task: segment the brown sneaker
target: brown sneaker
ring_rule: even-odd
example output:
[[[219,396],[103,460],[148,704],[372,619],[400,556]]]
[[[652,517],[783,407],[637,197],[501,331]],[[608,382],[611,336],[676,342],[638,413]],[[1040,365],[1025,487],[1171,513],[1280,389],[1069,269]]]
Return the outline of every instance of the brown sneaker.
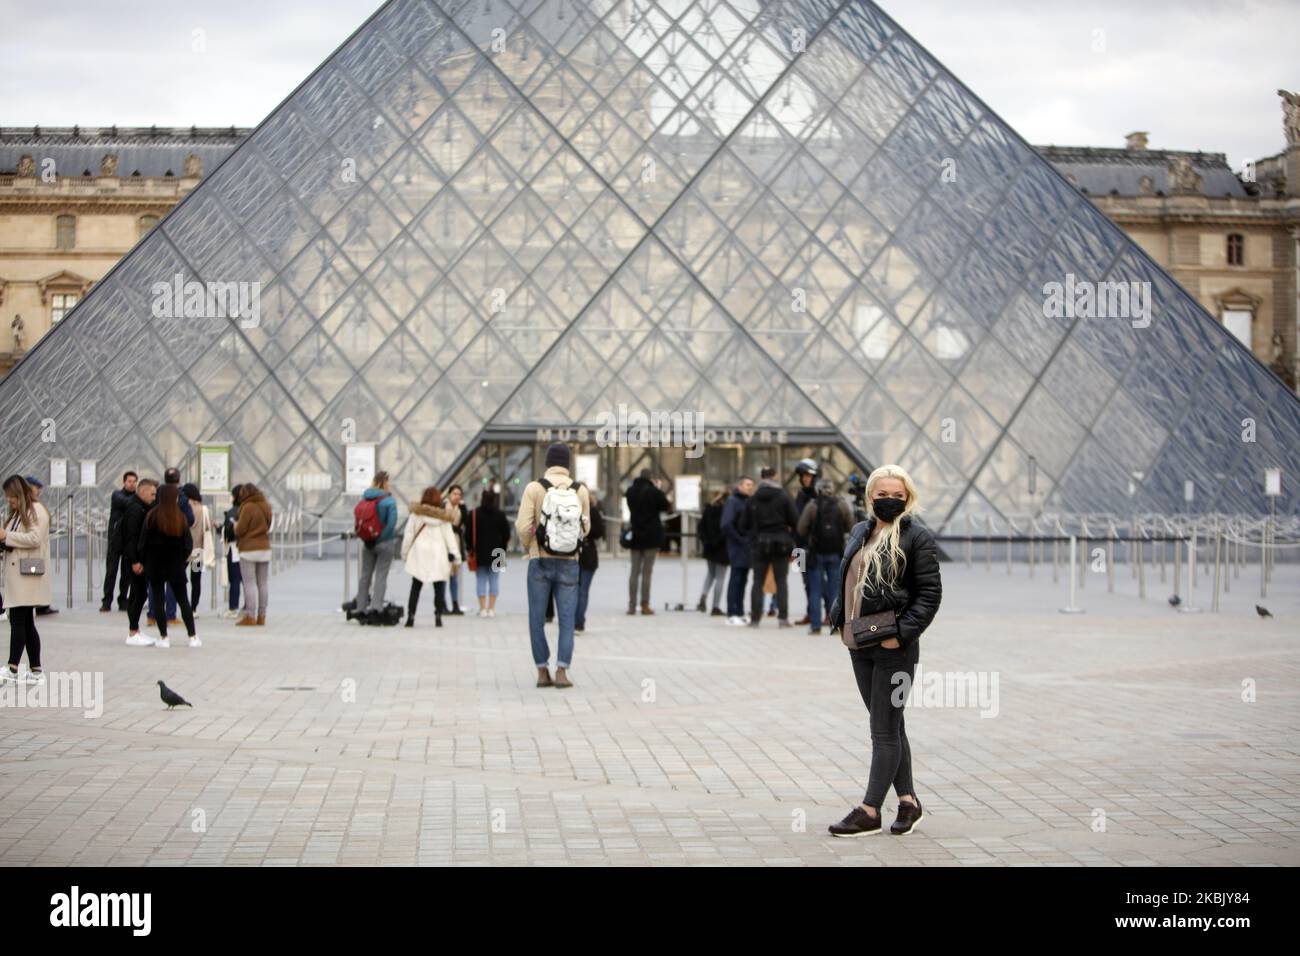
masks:
[[[253,616],[246,615],[237,621],[235,626],[256,626],[258,622]]]
[[[641,605],[641,615],[652,615],[656,612],[648,605]]]
[[[567,678],[566,668],[557,668],[554,684],[556,688],[569,688],[573,686],[572,682]]]
[[[802,626],[811,624],[811,620],[809,615],[805,614],[802,618],[794,622],[794,626]]]
[[[629,606],[629,607],[626,613],[630,616],[637,613],[635,606]]]
[[[554,684],[549,671],[547,667],[538,667],[538,677],[536,686],[540,688],[553,686]]]
[[[918,801],[915,805],[907,801],[899,800],[896,819],[889,829],[892,835],[905,835],[911,832],[924,816],[923,810]]]
[[[260,612],[257,617],[256,622],[256,626],[265,626],[265,618],[266,616],[264,612]]]

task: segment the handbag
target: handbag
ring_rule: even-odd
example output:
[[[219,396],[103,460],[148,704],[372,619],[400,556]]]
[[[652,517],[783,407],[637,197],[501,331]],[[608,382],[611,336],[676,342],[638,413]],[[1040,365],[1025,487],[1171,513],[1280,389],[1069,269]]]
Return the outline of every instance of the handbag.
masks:
[[[476,524],[477,510],[471,513],[471,548],[467,556],[467,566],[470,572],[476,572],[478,566],[477,557]]]
[[[897,613],[892,608],[854,618],[841,631],[841,638],[846,647],[853,649],[862,649],[877,645],[887,639],[898,637]]]
[[[45,563],[43,558],[37,557],[33,558],[21,558],[18,562],[20,575],[39,576],[45,574]]]

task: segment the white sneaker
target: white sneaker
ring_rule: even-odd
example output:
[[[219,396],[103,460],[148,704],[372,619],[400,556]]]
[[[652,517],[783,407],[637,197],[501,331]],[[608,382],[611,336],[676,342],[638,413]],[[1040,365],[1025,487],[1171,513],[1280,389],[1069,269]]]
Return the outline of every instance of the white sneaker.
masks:
[[[495,618],[495,609],[489,609],[487,612],[487,617],[491,618]]]
[[[23,676],[23,681],[28,684],[40,685],[45,682],[44,672],[33,672],[29,670]]]
[[[196,636],[189,638],[188,646],[191,648],[197,648],[202,646],[202,643],[199,637],[196,634]]]
[[[240,617],[240,612],[236,610],[231,610],[227,610],[222,612],[220,616],[224,619],[235,619]]]
[[[6,665],[0,667],[0,682],[18,683],[20,679],[18,674]]]
[[[160,637],[153,640],[153,646],[166,649],[170,648],[170,643],[169,638],[164,638]]]
[[[730,616],[726,618],[726,624],[730,626],[742,626],[746,623],[743,618],[735,616]]]
[[[128,636],[125,643],[129,646],[141,647],[144,646],[153,646],[154,640],[146,635],[139,633]]]

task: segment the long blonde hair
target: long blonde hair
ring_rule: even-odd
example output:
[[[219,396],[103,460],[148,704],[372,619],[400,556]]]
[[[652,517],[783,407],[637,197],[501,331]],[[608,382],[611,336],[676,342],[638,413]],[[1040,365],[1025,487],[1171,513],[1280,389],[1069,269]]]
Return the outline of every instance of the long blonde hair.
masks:
[[[877,591],[884,586],[896,583],[905,569],[906,556],[899,543],[901,522],[904,517],[913,514],[918,508],[918,496],[910,475],[898,465],[888,464],[877,468],[868,476],[865,493],[866,507],[871,508],[872,495],[877,483],[883,478],[893,478],[902,481],[905,491],[905,506],[903,512],[893,521],[888,523],[874,539],[864,543],[863,548],[864,553],[857,588],[860,593],[869,580]],[[876,518],[877,524],[885,524]]]

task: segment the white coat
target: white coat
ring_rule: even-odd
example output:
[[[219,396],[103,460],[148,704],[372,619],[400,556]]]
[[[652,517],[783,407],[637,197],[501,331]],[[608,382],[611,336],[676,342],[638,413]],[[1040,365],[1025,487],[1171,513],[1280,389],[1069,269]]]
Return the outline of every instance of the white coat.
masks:
[[[44,506],[38,503],[34,506],[33,524],[29,529],[19,524],[18,530],[12,530],[13,519],[6,520],[4,524],[7,534],[4,544],[10,549],[3,552],[3,593],[5,607],[43,607],[52,604],[50,552],[49,548],[50,514]],[[18,572],[20,559],[42,558],[45,563],[45,573],[41,575],[23,575]]]
[[[451,523],[454,518],[453,511],[413,502],[402,539],[400,555],[410,576],[427,584],[438,581],[448,581],[451,576],[451,561],[460,562],[459,545]]]

